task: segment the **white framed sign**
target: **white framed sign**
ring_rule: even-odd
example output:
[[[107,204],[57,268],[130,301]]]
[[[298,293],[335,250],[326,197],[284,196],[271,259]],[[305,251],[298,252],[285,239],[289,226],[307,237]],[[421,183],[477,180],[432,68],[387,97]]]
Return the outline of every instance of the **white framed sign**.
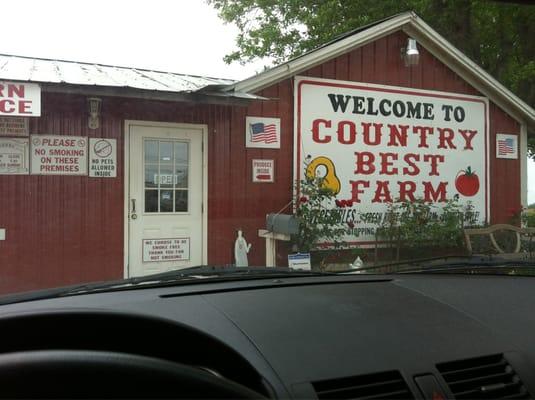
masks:
[[[268,159],[252,159],[252,181],[255,183],[274,183],[274,160],[272,159],[266,160]]]
[[[265,148],[280,149],[281,137],[280,118],[271,118],[248,116],[246,118],[245,141],[247,148]]]
[[[98,138],[89,138],[89,177],[106,178],[113,178],[117,176],[117,146],[116,139]]]
[[[6,117],[0,116],[0,136],[10,136],[25,137],[29,136],[29,119],[26,117]]]
[[[31,166],[31,174],[40,175],[87,175],[87,148],[88,142],[87,137],[75,136],[45,135],[32,135],[30,140]]]
[[[29,138],[0,138],[0,175],[20,175],[29,173]]]
[[[299,270],[311,270],[311,258],[310,253],[297,253],[293,254],[288,254],[288,265],[290,269]]]
[[[482,223],[488,219],[489,201],[488,189],[489,173],[488,102],[486,98],[459,94],[353,82],[304,77],[295,77],[295,108],[294,168],[296,180],[309,176],[323,176],[327,186],[336,193],[336,201],[326,207],[336,212],[341,222],[347,224],[347,233],[343,240],[350,244],[368,243],[375,240],[375,230],[385,216],[388,204],[399,199],[409,201],[421,199],[436,205],[438,210],[448,200],[458,197],[461,204],[471,203],[474,207],[474,218],[470,223]]]
[[[143,262],[157,262],[180,261],[185,261],[190,259],[190,238],[163,238],[159,239],[142,239]]]
[[[39,85],[33,83],[11,82],[0,81],[0,116],[32,116],[36,117],[41,115],[41,90]]]
[[[496,136],[496,158],[511,159],[518,159],[518,135],[510,134],[505,134],[497,133]]]

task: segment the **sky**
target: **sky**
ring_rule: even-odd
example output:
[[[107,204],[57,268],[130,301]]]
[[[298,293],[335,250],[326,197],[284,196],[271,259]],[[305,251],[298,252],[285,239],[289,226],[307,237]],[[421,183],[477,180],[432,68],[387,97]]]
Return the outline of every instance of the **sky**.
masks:
[[[237,63],[228,65],[223,62],[223,57],[234,49],[238,30],[233,24],[224,24],[219,18],[216,11],[203,0],[93,0],[89,1],[75,0],[33,0],[17,1],[1,0],[3,38],[0,42],[0,53],[106,64],[233,79],[243,79],[262,70],[265,63],[261,61],[243,66]],[[535,162],[529,161],[528,166],[528,203],[535,203]]]

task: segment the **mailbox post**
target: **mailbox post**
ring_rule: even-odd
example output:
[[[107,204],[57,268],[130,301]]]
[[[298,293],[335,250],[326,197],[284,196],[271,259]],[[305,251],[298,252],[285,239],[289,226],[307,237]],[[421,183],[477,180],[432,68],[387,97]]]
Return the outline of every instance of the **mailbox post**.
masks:
[[[292,215],[282,214],[268,214],[266,217],[266,225],[267,229],[261,229],[258,231],[259,237],[265,238],[266,244],[266,260],[265,265],[268,267],[276,267],[276,240],[288,241],[291,239],[291,235],[299,233],[299,223],[296,217]]]

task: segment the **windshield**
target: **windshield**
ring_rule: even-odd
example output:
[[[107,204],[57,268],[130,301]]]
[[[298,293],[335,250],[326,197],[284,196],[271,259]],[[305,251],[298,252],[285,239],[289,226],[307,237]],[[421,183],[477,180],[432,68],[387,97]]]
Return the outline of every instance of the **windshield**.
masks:
[[[129,288],[299,277],[321,278],[348,274],[379,275],[432,273],[530,275],[535,271],[535,48],[529,39],[535,34],[535,6],[522,3],[463,1],[464,15],[459,15],[459,2],[422,1],[388,2],[308,2],[219,0],[170,2],[155,0],[149,4],[137,1],[95,2],[83,8],[65,1],[10,2],[3,5],[5,39],[0,45],[0,295],[63,288],[46,294],[71,294]]]

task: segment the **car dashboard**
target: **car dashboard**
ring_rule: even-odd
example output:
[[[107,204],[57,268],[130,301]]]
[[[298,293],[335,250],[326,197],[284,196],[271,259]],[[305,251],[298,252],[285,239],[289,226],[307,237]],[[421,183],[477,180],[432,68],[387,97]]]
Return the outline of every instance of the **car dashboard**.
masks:
[[[535,312],[535,287],[533,278],[510,276],[404,274],[400,275],[353,275],[249,279],[212,282],[204,280],[188,284],[85,294],[4,305],[0,307],[0,355],[43,350],[62,350],[107,351],[151,357],[187,365],[244,386],[260,396],[270,398],[348,398],[456,399],[469,398],[531,398],[535,393]]]

